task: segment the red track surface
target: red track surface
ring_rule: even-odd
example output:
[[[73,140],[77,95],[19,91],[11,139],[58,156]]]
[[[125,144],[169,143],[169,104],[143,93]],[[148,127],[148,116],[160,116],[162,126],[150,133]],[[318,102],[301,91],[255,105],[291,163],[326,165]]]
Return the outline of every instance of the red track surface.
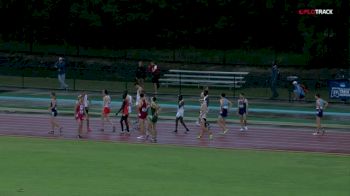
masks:
[[[160,121],[157,126],[158,128],[158,144],[166,144],[184,146],[193,146],[236,149],[253,149],[276,150],[298,151],[319,152],[331,153],[350,154],[350,132],[334,130],[328,130],[325,136],[312,136],[313,129],[296,127],[286,127],[259,125],[250,125],[248,131],[240,133],[238,125],[229,125],[230,131],[224,135],[219,135],[219,130],[217,125],[212,125],[212,129],[214,133],[214,140],[209,140],[206,136],[201,139],[195,139],[200,129],[192,122],[187,122],[190,131],[187,135],[183,133],[183,127],[179,123],[179,133],[173,134],[174,126],[174,122],[166,121]],[[75,139],[77,134],[77,124],[73,117],[58,117],[58,120],[64,128],[62,136],[48,134],[50,127],[48,115],[16,114],[10,114],[0,113],[0,135],[13,135],[58,138]],[[119,119],[114,118],[113,121],[117,127],[117,133],[112,133],[111,125],[106,125],[104,133],[97,130],[100,128],[100,119],[93,118],[90,123],[93,131],[84,135],[84,139],[91,140],[111,141],[137,143],[148,143],[148,141],[143,141],[137,140],[138,131],[131,131],[131,136],[119,136],[119,132],[120,128]]]

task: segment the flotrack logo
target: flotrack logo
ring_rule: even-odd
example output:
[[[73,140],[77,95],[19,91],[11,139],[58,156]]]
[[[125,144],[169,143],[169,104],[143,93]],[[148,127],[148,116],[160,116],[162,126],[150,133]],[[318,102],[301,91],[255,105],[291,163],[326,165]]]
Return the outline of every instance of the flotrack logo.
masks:
[[[297,13],[300,15],[333,15],[333,9],[299,9]]]

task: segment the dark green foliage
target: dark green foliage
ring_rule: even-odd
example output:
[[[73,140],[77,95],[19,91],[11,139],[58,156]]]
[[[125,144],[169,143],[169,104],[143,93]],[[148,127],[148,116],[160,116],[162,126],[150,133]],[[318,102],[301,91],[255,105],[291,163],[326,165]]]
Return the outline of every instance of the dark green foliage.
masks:
[[[273,49],[277,55],[281,52],[306,53],[310,55],[309,65],[325,66],[331,64],[346,65],[349,57],[349,2],[345,0],[315,0],[307,1],[275,0],[249,1],[219,0],[215,1],[205,0],[188,1],[170,0],[121,1],[113,0],[85,0],[69,1],[47,0],[2,0],[0,4],[0,18],[2,26],[0,34],[0,41],[18,41],[28,43],[31,52],[35,43],[46,44],[59,44],[67,46],[75,46],[78,56],[82,49],[90,47],[112,49],[148,48],[169,49],[188,48],[217,49],[223,50],[242,49],[249,51],[259,49]],[[322,8],[335,10],[333,15],[317,16],[298,15],[296,10],[305,8]]]

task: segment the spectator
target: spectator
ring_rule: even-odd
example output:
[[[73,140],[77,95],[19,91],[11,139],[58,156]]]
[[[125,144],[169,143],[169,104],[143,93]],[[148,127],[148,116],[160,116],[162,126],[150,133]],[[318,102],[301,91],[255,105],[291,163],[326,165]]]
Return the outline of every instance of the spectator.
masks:
[[[277,98],[279,95],[277,91],[277,82],[279,75],[279,70],[276,63],[272,66],[271,81],[271,88],[272,94],[271,99]]]
[[[293,93],[294,91],[294,100],[301,100],[305,98],[305,92],[303,88],[301,86],[297,81],[293,81],[292,83],[294,87]]]
[[[142,61],[140,61],[139,60],[138,65],[136,72],[136,79],[139,85],[143,88],[144,88],[144,83],[146,76],[146,70],[144,66]]]
[[[156,65],[152,60],[150,63],[150,67],[151,71],[150,69],[152,76],[152,81],[154,89],[154,95],[157,95],[157,90],[160,86],[159,82],[160,74],[160,70],[158,66],[159,65]]]
[[[55,64],[55,68],[57,68],[58,74],[58,79],[60,84],[60,88],[63,89],[68,90],[68,86],[65,82],[66,67],[66,63],[64,58],[63,57],[59,57],[58,61]]]

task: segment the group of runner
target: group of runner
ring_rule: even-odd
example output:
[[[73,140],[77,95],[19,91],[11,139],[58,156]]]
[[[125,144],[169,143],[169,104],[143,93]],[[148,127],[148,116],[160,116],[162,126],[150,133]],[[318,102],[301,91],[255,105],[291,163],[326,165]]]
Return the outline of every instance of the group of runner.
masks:
[[[156,97],[147,98],[143,87],[137,82],[135,82],[136,94],[136,100],[135,104],[137,112],[137,122],[140,135],[136,138],[142,140],[146,140],[151,136],[151,142],[157,142],[157,131],[156,126],[160,112],[160,108]],[[77,138],[82,138],[83,130],[83,122],[86,121],[87,128],[87,132],[91,132],[89,120],[89,99],[87,94],[84,90],[77,98],[75,109],[75,118],[78,124],[77,134]],[[213,139],[213,133],[207,120],[207,116],[209,112],[209,92],[207,88],[201,92],[199,101],[200,105],[199,117],[197,122],[200,127],[199,136],[196,138],[201,139],[205,133],[208,133],[209,139]],[[133,103],[133,98],[126,90],[122,95],[122,103],[120,108],[116,113],[116,115],[121,115],[120,122],[121,130],[120,135],[130,136],[130,121],[129,116],[132,111]],[[220,105],[220,109],[217,122],[221,130],[220,134],[226,134],[229,130],[226,125],[226,120],[231,107],[232,107],[232,102],[226,98],[225,93],[222,93],[219,101]],[[103,99],[103,105],[101,117],[101,127],[100,131],[103,132],[105,127],[105,122],[109,123],[113,128],[114,133],[116,130],[116,126],[109,117],[111,110],[111,97],[106,89],[102,91]],[[244,132],[248,130],[247,124],[248,106],[248,100],[242,92],[237,101],[237,113],[240,119],[240,131]],[[319,94],[315,94],[316,104],[316,130],[313,134],[315,135],[324,134],[325,132],[321,125],[321,119],[323,116],[323,111],[328,106],[328,102],[322,99]],[[51,114],[50,123],[51,121],[51,130],[48,134],[53,134],[56,127],[61,135],[63,127],[56,121],[57,111],[57,102],[55,93],[51,92],[51,100],[49,109]],[[174,133],[178,133],[178,126],[179,120],[185,129],[184,133],[186,134],[190,131],[184,122],[185,104],[183,96],[179,94],[177,105],[177,112],[175,118],[175,128]]]

